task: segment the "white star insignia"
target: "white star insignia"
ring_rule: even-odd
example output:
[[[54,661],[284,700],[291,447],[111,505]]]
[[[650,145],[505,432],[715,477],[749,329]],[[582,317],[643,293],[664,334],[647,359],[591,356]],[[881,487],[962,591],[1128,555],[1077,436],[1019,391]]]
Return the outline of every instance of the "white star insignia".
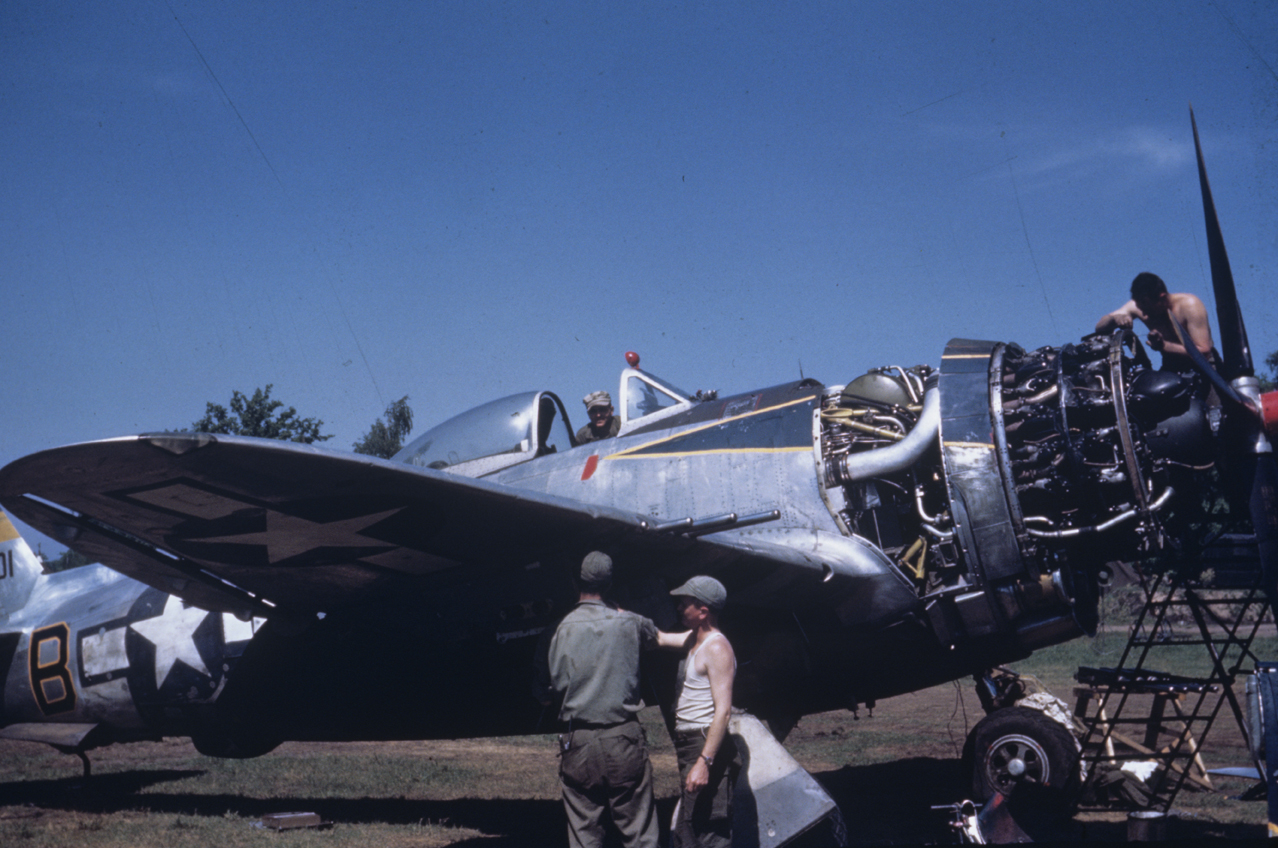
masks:
[[[186,541],[231,544],[266,546],[268,562],[274,564],[318,548],[328,547],[361,548],[371,544],[392,547],[386,543],[360,536],[359,532],[399,512],[403,508],[395,508],[384,512],[325,523],[315,522],[299,517],[271,511],[266,512],[266,531],[227,536],[190,539]]]
[[[194,641],[194,634],[209,613],[205,610],[194,607],[186,607],[180,598],[170,595],[160,616],[133,623],[130,627],[155,646],[155,677],[157,690],[162,686],[175,663],[179,661],[207,676],[212,676],[199,654]]]

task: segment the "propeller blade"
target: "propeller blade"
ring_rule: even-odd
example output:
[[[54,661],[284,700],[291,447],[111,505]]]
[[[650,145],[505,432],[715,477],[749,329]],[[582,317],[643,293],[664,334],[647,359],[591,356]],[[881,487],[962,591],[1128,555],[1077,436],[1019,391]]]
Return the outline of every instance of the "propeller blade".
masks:
[[[1254,376],[1252,357],[1219,222],[1212,197],[1192,105],[1190,111],[1204,211],[1211,273],[1216,303],[1222,355],[1222,371],[1225,378],[1231,380],[1241,376]]]
[[[1252,415],[1256,414],[1256,408],[1219,374],[1197,347],[1190,339],[1186,330],[1179,320],[1168,311],[1168,315],[1188,356],[1198,372],[1211,383],[1222,400],[1233,404],[1240,410]]]
[[[1191,106],[1190,111],[1206,225],[1210,265],[1216,302],[1222,354],[1222,374],[1217,374],[1193,344],[1186,343],[1185,348],[1196,368],[1211,380],[1222,400],[1242,405],[1254,419],[1244,428],[1245,442],[1265,442],[1256,407],[1231,387],[1227,392],[1220,388],[1225,378],[1254,377],[1253,362],[1235,287],[1209,185],[1197,127]],[[1256,537],[1262,569],[1262,581],[1274,614],[1278,617],[1278,464],[1272,452],[1254,447],[1235,461],[1242,491],[1248,499],[1248,508]],[[1184,340],[1187,335],[1173,316],[1177,331]]]

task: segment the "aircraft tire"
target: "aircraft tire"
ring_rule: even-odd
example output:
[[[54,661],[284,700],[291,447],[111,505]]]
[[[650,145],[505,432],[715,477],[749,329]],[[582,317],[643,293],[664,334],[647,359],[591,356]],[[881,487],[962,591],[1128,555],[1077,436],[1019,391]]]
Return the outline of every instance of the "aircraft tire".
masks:
[[[1076,800],[1080,786],[1079,754],[1071,733],[1059,723],[1039,711],[1025,707],[1009,707],[995,711],[977,723],[969,735],[964,753],[964,774],[970,776],[973,800],[984,803],[997,791],[1011,798],[1028,794],[1034,796],[1036,806],[1045,812],[1067,813]]]

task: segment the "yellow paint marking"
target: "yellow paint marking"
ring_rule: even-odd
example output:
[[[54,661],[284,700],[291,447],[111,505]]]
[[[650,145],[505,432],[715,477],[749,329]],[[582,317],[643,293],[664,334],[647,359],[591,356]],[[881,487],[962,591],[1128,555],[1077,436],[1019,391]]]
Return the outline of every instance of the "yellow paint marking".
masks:
[[[609,460],[615,459],[638,460],[661,458],[670,458],[700,456],[711,454],[733,454],[802,452],[809,453],[813,450],[811,446],[792,446],[781,448],[741,448],[735,449],[725,448],[721,449],[678,452],[649,453],[641,455],[628,455],[628,452],[620,453],[602,458]]]
[[[988,443],[981,443],[950,441],[945,441],[943,443],[945,447],[967,447],[976,448],[993,449],[995,445]]]
[[[52,642],[56,643],[58,656],[62,653],[64,637],[60,634],[51,634],[45,632],[60,629],[66,632],[69,639],[69,626],[63,621],[37,628],[33,633],[33,638],[28,648],[30,652],[34,647],[37,667],[41,669],[58,664],[58,658],[46,662],[42,659],[45,654],[43,649],[44,643]]]
[[[5,513],[0,512],[0,543],[8,542],[20,537],[18,532]]]
[[[810,395],[803,398],[758,410],[751,411],[727,418],[720,419],[613,454],[600,458],[606,460],[618,458],[643,458],[627,456],[629,454],[646,449],[659,444],[677,439],[730,422],[808,402],[814,399],[816,395]],[[710,453],[739,452],[780,452],[792,450],[812,450],[810,446],[776,449],[730,449],[659,454],[659,456],[694,455]]]
[[[943,354],[942,359],[988,359],[990,354],[985,353],[983,354]]]

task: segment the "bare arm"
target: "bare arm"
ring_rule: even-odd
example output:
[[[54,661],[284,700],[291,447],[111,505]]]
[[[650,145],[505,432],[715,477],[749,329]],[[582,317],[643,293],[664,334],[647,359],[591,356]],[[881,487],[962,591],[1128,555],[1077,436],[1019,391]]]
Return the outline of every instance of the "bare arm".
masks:
[[[1118,327],[1130,330],[1135,319],[1143,317],[1133,300],[1129,300],[1126,304],[1098,320],[1095,328],[1095,332],[1103,332]]]
[[[1169,337],[1155,328],[1148,334],[1148,341],[1151,348],[1162,353],[1187,357],[1188,343],[1206,356],[1212,348],[1212,343],[1206,310],[1201,301],[1194,295],[1176,295],[1170,311],[1172,316],[1183,328],[1187,339],[1183,338],[1173,322],[1171,326],[1175,332],[1175,337]]]
[[[687,645],[689,638],[693,632],[689,630],[672,633],[662,631],[658,631],[657,638],[657,643],[658,647],[668,649],[682,649]]]
[[[1191,295],[1186,295],[1178,299],[1173,309],[1173,313],[1183,326],[1192,344],[1203,354],[1207,355],[1212,349],[1212,341],[1206,308],[1200,299]],[[1185,344],[1169,341],[1165,342],[1164,349],[1174,353],[1185,353]]]
[[[731,647],[726,640],[716,640],[703,648],[714,708],[714,716],[706,734],[706,740],[701,752],[701,756],[688,772],[685,787],[688,792],[696,792],[709,783],[709,765],[705,758],[714,759],[726,735],[731,712],[732,689],[735,672],[735,658]]]

